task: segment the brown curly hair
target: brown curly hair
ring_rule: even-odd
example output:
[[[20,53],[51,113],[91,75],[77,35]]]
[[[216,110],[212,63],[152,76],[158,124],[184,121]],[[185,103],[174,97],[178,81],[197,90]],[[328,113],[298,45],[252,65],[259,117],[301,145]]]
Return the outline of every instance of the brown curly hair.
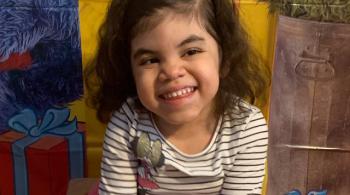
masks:
[[[99,33],[100,38],[98,51],[95,59],[85,69],[85,81],[88,92],[88,104],[97,110],[97,117],[102,122],[107,122],[112,112],[120,107],[126,98],[137,96],[136,88],[131,68],[130,55],[130,45],[131,41],[138,33],[148,30],[158,23],[161,17],[155,17],[160,10],[166,8],[181,14],[197,14],[204,24],[205,29],[210,33],[220,46],[222,57],[221,71],[225,76],[221,77],[218,92],[216,99],[216,111],[221,113],[230,105],[236,103],[237,98],[231,98],[237,96],[252,103],[260,96],[263,96],[270,82],[270,71],[256,51],[249,45],[248,40],[249,37],[239,22],[238,11],[235,4],[230,0],[116,0],[112,0],[104,22],[101,27]],[[151,17],[159,20],[144,20]]]

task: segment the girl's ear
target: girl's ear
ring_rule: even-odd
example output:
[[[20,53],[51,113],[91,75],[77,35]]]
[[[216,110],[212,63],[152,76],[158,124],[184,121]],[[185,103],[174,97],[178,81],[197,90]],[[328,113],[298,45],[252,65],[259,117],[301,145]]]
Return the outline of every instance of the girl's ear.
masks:
[[[226,77],[229,73],[230,72],[230,68],[229,64],[225,63],[226,62],[221,62],[221,66],[219,74],[219,77],[222,79]]]
[[[219,53],[220,69],[219,76],[221,79],[225,78],[228,74],[230,70],[230,68],[229,64],[226,63],[228,62],[224,62],[223,58],[223,54],[222,49],[223,48],[219,47]]]

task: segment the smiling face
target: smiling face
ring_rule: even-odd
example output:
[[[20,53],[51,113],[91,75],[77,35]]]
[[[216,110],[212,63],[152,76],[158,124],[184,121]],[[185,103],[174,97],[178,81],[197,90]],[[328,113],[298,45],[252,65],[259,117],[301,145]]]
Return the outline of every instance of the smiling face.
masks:
[[[215,99],[219,85],[219,68],[220,61],[218,45],[215,40],[195,18],[182,15],[169,13],[155,28],[139,34],[131,41],[131,55],[132,69],[139,99],[146,108],[153,113],[160,128],[164,127],[179,126],[200,121],[206,121],[214,116],[214,111]]]

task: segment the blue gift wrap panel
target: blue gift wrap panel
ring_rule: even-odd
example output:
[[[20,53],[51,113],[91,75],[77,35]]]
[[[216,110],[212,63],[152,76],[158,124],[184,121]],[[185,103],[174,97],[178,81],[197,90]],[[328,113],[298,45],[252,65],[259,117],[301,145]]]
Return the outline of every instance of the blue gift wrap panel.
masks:
[[[78,0],[0,0],[0,133],[8,128],[7,123],[10,117],[22,110],[28,108],[35,110],[40,116],[49,108],[56,106],[64,106],[71,102],[80,98],[83,94],[82,69],[80,38],[78,11]]]

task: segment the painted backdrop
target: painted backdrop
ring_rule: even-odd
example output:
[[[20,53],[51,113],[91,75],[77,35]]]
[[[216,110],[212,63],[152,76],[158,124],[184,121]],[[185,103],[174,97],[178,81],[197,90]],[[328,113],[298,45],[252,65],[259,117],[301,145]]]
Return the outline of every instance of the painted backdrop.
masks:
[[[78,0],[0,0],[0,7],[0,194],[12,195],[43,194],[65,194],[70,178],[85,177],[85,138],[84,125],[78,118],[71,114],[69,106],[72,102],[81,98],[83,94],[82,67],[78,10]]]

